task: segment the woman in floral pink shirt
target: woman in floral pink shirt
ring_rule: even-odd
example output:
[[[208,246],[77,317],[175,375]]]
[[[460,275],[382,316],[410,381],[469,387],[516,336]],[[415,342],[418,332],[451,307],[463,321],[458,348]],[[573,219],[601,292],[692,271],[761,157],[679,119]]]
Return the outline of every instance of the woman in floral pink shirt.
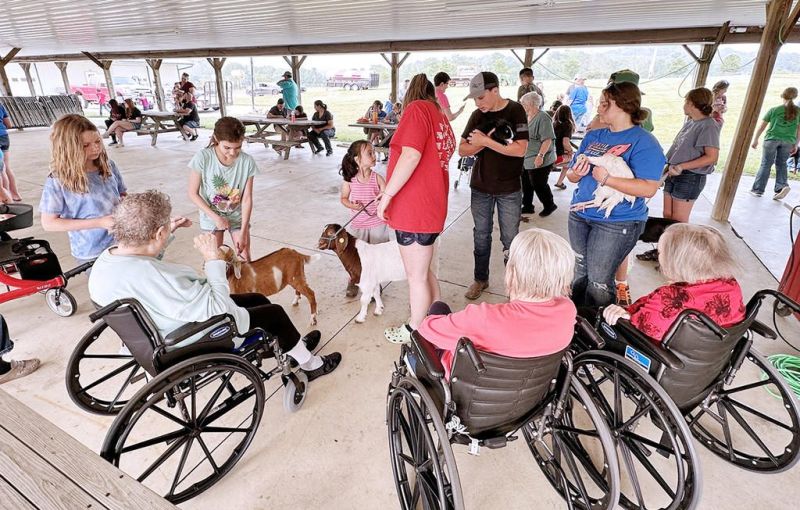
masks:
[[[728,327],[742,321],[746,315],[740,286],[732,274],[737,265],[722,234],[712,227],[680,223],[667,228],[659,242],[659,262],[662,274],[666,277],[669,283],[638,299],[626,309],[615,305],[604,308],[603,315],[607,322],[613,325],[620,318],[629,318],[634,326],[657,342],[661,342],[677,317],[683,310],[694,309],[703,312],[722,327]]]

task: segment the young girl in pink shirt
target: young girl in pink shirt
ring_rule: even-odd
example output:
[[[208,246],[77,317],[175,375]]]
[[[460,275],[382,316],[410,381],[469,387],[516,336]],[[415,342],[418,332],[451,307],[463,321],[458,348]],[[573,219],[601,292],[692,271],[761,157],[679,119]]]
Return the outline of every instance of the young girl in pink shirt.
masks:
[[[468,337],[478,350],[518,358],[529,358],[549,355],[565,349],[572,339],[577,310],[568,296],[574,272],[575,256],[568,242],[552,232],[536,228],[518,233],[511,244],[505,279],[509,302],[498,304],[469,304],[463,311],[452,313],[446,304],[437,301],[431,306],[430,315],[423,320],[417,332],[442,351],[441,358],[449,380],[456,344],[461,337]]]
[[[376,161],[374,150],[371,143],[365,140],[360,140],[352,143],[342,161],[340,172],[344,180],[341,189],[341,203],[351,211],[353,218],[348,228],[348,232],[355,237],[371,244],[377,244],[389,241],[390,233],[388,226],[377,214],[378,203],[376,197],[385,190],[386,184],[384,178],[378,173],[373,171]]]

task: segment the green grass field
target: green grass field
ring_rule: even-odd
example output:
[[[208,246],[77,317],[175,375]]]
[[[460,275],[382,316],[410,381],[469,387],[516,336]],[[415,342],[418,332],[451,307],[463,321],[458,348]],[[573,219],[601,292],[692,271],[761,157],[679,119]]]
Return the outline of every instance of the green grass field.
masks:
[[[357,91],[344,91],[340,89],[310,88],[302,95],[302,103],[308,113],[313,113],[311,106],[314,100],[319,99],[325,102],[334,116],[338,140],[349,142],[365,136],[360,129],[347,127],[365,113],[371,102],[378,99],[385,101],[390,93],[386,86],[377,89]],[[666,78],[649,83],[642,83],[641,88],[645,94],[642,104],[651,109],[654,115],[655,133],[666,152],[683,123],[683,96],[691,87],[691,79],[681,83],[682,78]],[[731,84],[728,94],[728,109],[722,131],[719,170],[723,169],[743,105],[744,97],[749,80],[748,76],[727,77]],[[781,103],[780,94],[785,87],[797,86],[798,76],[774,75],[770,83],[763,111]],[[250,97],[242,91],[234,95],[234,104],[229,106],[229,115],[252,113]],[[547,107],[558,94],[564,92],[569,84],[562,81],[543,81]],[[449,88],[447,94],[454,110],[459,108],[466,93],[466,87]],[[749,152],[745,168],[745,173],[754,174],[759,165],[761,154],[760,148]],[[452,123],[457,136],[461,133],[475,104],[470,100],[463,114]],[[281,96],[255,97],[256,111],[265,112]],[[604,84],[601,80],[587,80],[593,98],[597,98]],[[213,111],[201,115],[203,127],[212,128],[218,114]],[[516,86],[502,87],[504,97],[516,98]],[[719,77],[710,76],[707,83],[711,86]],[[90,113],[97,112],[93,106]]]

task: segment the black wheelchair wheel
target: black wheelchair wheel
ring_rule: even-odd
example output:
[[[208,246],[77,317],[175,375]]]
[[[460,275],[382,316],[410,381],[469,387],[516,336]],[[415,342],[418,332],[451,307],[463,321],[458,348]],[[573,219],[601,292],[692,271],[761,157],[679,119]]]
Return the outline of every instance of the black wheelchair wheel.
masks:
[[[255,435],[264,411],[265,392],[259,372],[246,360],[233,354],[208,354],[186,360],[159,374],[131,398],[129,404],[119,413],[106,436],[100,455],[174,504],[182,503],[205,491],[228,473],[243,456]]]
[[[792,468],[800,457],[800,414],[797,399],[782,377],[763,355],[751,348],[731,384],[722,383],[710,393],[704,401],[686,415],[691,431],[698,441],[720,457],[740,467],[757,472],[780,472]]]
[[[689,429],[677,406],[659,384],[641,368],[621,356],[606,351],[588,351],[576,357],[574,365],[577,377],[582,380],[608,424],[617,446],[622,483],[620,506],[630,510],[642,508],[672,510],[696,508],[701,495],[702,478],[699,458],[695,450]]]
[[[147,377],[145,371],[123,347],[121,340],[110,329],[104,321],[100,321],[78,342],[69,359],[66,372],[66,386],[68,394],[74,403],[83,410],[102,415],[116,415],[127,403],[129,398],[142,387]]]
[[[463,510],[464,506],[459,477],[455,460],[444,424],[434,403],[424,386],[415,378],[401,378],[395,387],[390,387],[388,399],[387,421],[391,460],[400,505],[403,510],[414,510],[421,508],[428,510]]]
[[[536,420],[525,425],[522,430],[529,448],[548,480],[566,501],[569,509],[598,510],[609,510],[616,507],[620,493],[619,468],[614,440],[604,418],[594,403],[583,383],[573,376],[567,400],[560,415],[554,413],[553,404]]]

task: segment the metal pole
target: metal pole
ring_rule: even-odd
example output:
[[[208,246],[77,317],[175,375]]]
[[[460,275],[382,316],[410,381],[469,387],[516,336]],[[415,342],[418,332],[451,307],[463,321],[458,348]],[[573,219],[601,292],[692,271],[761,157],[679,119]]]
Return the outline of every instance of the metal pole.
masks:
[[[254,97],[255,89],[254,91],[255,86],[254,75],[254,62],[253,57],[250,57],[251,83],[251,92],[250,90],[252,112],[253,110],[255,113],[255,102]]]

